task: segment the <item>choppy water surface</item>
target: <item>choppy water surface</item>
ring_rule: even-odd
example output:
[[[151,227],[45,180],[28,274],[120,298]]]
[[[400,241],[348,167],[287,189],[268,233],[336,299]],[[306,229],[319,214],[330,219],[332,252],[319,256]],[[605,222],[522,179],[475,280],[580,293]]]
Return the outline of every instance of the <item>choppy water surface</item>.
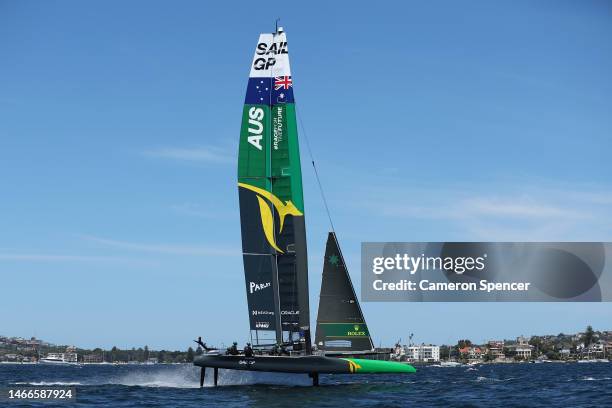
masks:
[[[521,406],[554,406],[593,407],[612,406],[612,363],[572,364],[518,364],[484,365],[473,367],[420,367],[416,374],[398,375],[323,375],[320,387],[311,387],[307,376],[229,371],[220,371],[220,387],[213,388],[208,379],[204,390],[198,387],[199,369],[188,365],[115,366],[97,365],[63,366],[41,365],[0,365],[0,387],[22,385],[59,386],[75,386],[77,390],[77,402],[59,406],[106,406],[121,407],[154,406],[193,407],[211,406],[238,407],[248,406],[257,407],[317,407],[472,406],[476,407]]]

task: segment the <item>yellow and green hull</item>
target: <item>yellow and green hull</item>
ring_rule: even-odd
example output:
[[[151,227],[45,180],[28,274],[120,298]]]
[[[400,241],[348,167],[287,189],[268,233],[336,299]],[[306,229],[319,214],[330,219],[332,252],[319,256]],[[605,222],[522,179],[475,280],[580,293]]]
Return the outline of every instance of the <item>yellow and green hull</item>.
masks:
[[[263,356],[247,357],[240,355],[235,356],[229,355],[203,355],[197,357],[194,364],[203,368],[217,368],[239,370],[294,373],[315,374],[354,374],[415,373],[416,369],[412,366],[404,363],[376,360],[319,356]]]

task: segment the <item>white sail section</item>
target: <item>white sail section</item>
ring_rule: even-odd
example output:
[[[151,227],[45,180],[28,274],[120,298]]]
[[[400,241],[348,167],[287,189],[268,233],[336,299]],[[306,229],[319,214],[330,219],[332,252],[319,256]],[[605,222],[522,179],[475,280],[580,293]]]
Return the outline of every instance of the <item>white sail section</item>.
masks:
[[[260,35],[251,67],[250,78],[259,77],[291,76],[288,54],[287,40],[284,32],[277,34],[264,33]]]

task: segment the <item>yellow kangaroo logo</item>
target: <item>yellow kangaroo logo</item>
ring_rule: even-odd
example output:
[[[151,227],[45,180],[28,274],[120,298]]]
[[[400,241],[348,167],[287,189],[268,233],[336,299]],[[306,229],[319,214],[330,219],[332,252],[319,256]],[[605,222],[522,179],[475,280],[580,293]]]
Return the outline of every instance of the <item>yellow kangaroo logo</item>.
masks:
[[[362,368],[359,364],[351,360],[347,359],[345,359],[349,364],[349,370],[351,373],[355,373],[357,371]]]
[[[277,197],[269,191],[244,183],[238,183],[239,187],[245,188],[254,192],[257,193],[263,229],[267,240],[272,247],[279,252],[284,253],[277,245],[274,238],[274,218],[271,210],[264,198],[271,202],[279,216],[280,223],[279,234],[282,232],[286,215],[299,216],[303,215],[290,200],[284,203]]]

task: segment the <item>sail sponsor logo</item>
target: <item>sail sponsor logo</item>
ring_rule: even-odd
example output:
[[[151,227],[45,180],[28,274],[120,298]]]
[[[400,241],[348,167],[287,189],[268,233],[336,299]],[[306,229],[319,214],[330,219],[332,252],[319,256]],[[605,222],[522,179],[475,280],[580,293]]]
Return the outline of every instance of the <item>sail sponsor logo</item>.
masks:
[[[276,115],[273,119],[273,149],[278,151],[279,145],[283,141],[284,130],[284,111],[283,107],[279,106],[276,109]]]
[[[369,335],[368,329],[366,323],[320,323],[321,326],[326,336],[331,337],[368,337]]]
[[[273,316],[274,314],[274,312],[273,311],[261,310],[252,310],[252,316],[263,316],[268,315]]]
[[[281,315],[298,315],[300,314],[299,310],[283,310],[282,312],[281,310]]]
[[[268,70],[276,64],[276,60],[275,56],[282,54],[288,54],[287,46],[287,42],[282,42],[269,44],[264,42],[258,44],[256,49],[256,53],[259,57],[254,59],[253,66],[253,70]]]
[[[365,330],[359,330],[362,329],[359,325],[354,325],[353,327],[354,331],[347,331],[346,335],[349,336],[365,336],[367,335]]]
[[[258,107],[251,107],[248,112],[248,134],[247,139],[249,143],[261,151],[263,149],[261,144],[263,137],[263,129],[264,131],[263,121],[265,114],[263,109]]]
[[[266,289],[267,288],[271,286],[271,282],[259,283],[254,282],[250,282],[249,285],[249,290],[251,294],[260,290]]]
[[[270,326],[270,322],[255,322],[255,328],[258,329],[268,329]]]
[[[270,192],[266,190],[244,183],[238,183],[239,187],[247,189],[256,193],[260,208],[260,213],[263,231],[268,242],[274,249],[280,253],[285,253],[278,246],[275,240],[275,235],[281,234],[283,230],[286,215],[299,216],[303,216],[303,213],[298,210],[290,200],[284,202]],[[279,218],[279,226],[277,234],[275,233],[274,217],[268,201],[272,204]]]

